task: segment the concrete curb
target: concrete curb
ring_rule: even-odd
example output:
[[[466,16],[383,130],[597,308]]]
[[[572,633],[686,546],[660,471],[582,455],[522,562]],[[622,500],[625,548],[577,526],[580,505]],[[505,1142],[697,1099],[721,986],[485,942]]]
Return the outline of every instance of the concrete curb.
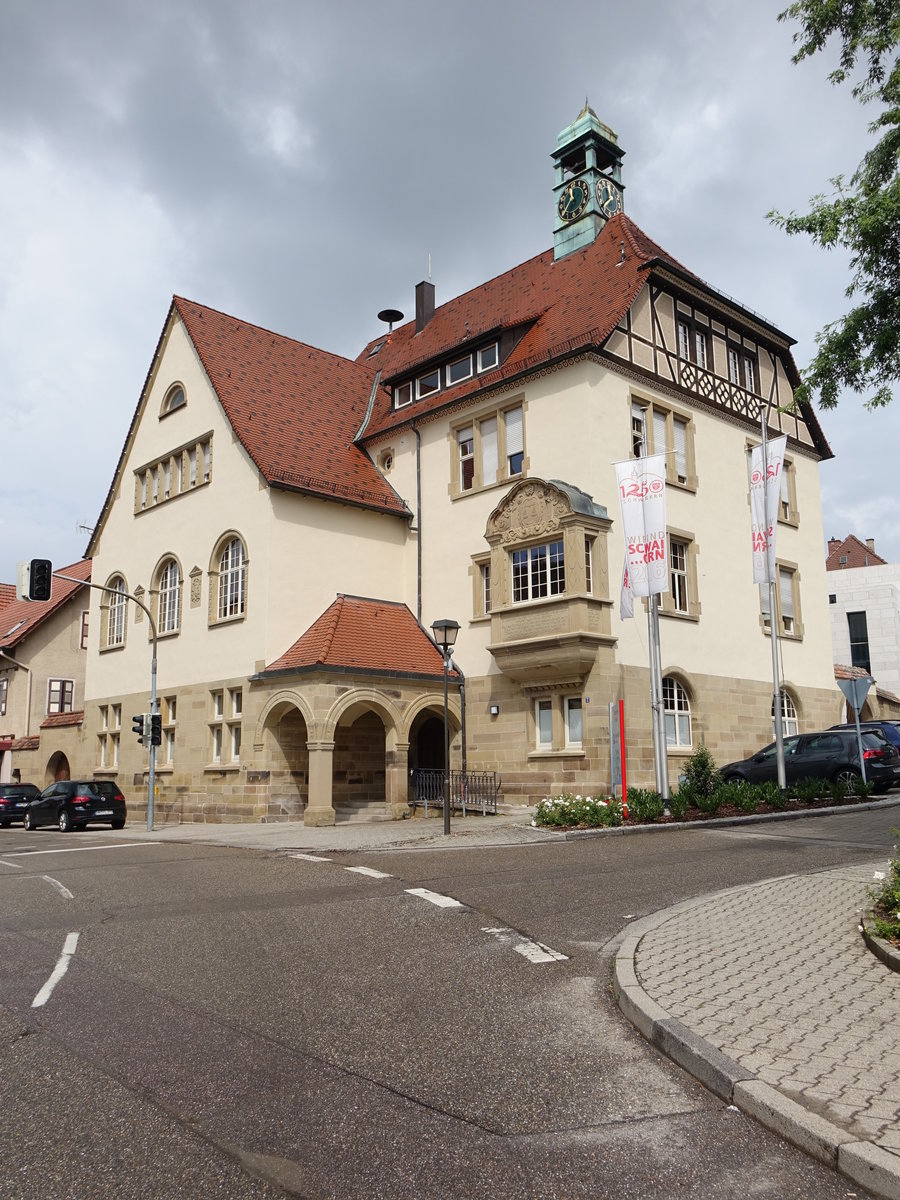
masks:
[[[869,912],[863,915],[860,926],[863,938],[870,951],[881,961],[893,971],[900,973],[900,951],[885,939],[878,936],[871,927],[874,921],[873,913]]]
[[[642,938],[677,915],[711,900],[710,894],[684,902],[640,919],[629,926],[614,959],[613,990],[622,1013],[648,1041],[728,1104],[732,1104],[787,1141],[831,1167],[856,1184],[865,1187],[884,1200],[900,1200],[900,1157],[870,1142],[862,1141],[800,1105],[744,1068],[672,1016],[643,990],[635,969],[635,955]],[[744,887],[724,891],[743,891]]]

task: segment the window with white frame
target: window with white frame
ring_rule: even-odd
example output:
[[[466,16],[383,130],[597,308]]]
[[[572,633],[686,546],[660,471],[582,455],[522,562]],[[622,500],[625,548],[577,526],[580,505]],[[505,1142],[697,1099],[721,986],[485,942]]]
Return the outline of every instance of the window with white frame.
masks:
[[[89,610],[83,610],[81,616],[80,649],[87,649],[88,644],[89,624]]]
[[[210,721],[211,747],[211,762],[215,764],[237,764],[240,760],[242,736],[243,695],[241,687],[210,692],[212,713]]]
[[[481,563],[479,571],[481,587],[482,607],[482,612],[487,615],[491,610],[491,562]]]
[[[416,399],[424,399],[440,390],[440,370],[436,369],[416,378]]]
[[[550,750],[553,745],[553,701],[549,699],[537,699],[535,703],[535,713],[536,745],[538,749]]]
[[[588,595],[593,593],[593,557],[595,537],[585,534],[584,540],[585,552],[585,591]]]
[[[675,612],[689,613],[688,558],[688,543],[670,536],[669,542],[670,576],[670,589]]]
[[[162,706],[162,733],[163,737],[162,750],[162,757],[165,765],[169,766],[174,765],[177,715],[177,697],[172,695],[163,697]]]
[[[664,720],[667,746],[676,749],[686,749],[691,747],[691,712],[689,699],[686,690],[676,678],[669,676],[662,679],[663,694]]]
[[[684,529],[669,528],[667,532],[669,579],[669,590],[660,594],[660,615],[682,619],[699,620],[702,609],[699,600],[699,548],[692,532]]]
[[[566,745],[580,748],[583,743],[583,705],[581,697],[566,697],[565,702],[565,723]]]
[[[631,416],[632,456],[638,458],[646,456],[648,452],[647,431],[647,419],[648,407],[632,402]]]
[[[74,693],[74,681],[69,679],[49,679],[48,686],[47,714],[53,714],[68,713],[73,711]]]
[[[483,372],[492,369],[498,365],[499,359],[499,350],[497,342],[493,342],[478,351],[478,371]]]
[[[3,676],[0,680],[0,716],[5,716],[7,711],[8,695],[8,678]]]
[[[776,624],[779,636],[802,638],[803,629],[800,617],[799,572],[795,566],[778,564],[775,593],[776,597]],[[767,631],[771,628],[770,593],[768,584],[759,584],[761,618],[763,626]]]
[[[117,576],[110,581],[106,612],[107,618],[106,643],[107,647],[116,647],[124,645],[125,641],[127,606],[127,589],[123,577]]]
[[[678,345],[679,357],[684,360],[692,362],[702,369],[707,369],[708,359],[708,342],[709,334],[707,329],[694,321],[686,319],[681,315],[678,320]]]
[[[561,540],[546,544],[512,552],[512,603],[519,603],[564,593],[565,587],[564,542]]]
[[[456,495],[496,484],[522,473],[524,462],[524,431],[522,406],[496,411],[466,423],[455,430],[457,468]]]
[[[468,354],[449,363],[446,368],[446,382],[449,387],[472,377],[473,373],[473,366],[472,355]]]
[[[784,737],[797,735],[799,732],[797,712],[792,698],[787,691],[781,690],[781,699],[782,732]],[[771,710],[774,735],[775,704],[773,699]]]
[[[752,393],[756,393],[756,371],[754,361],[749,357],[745,357],[743,365],[744,367],[744,385],[747,391]]]
[[[413,396],[412,393],[412,385],[411,380],[394,387],[394,407],[399,408],[404,407],[412,403]]]
[[[222,620],[243,616],[245,612],[246,600],[246,575],[247,565],[244,544],[240,538],[234,537],[226,542],[220,553],[218,564],[218,576],[216,618]]]
[[[164,416],[186,405],[186,397],[184,387],[180,384],[175,384],[169,388],[164,398],[161,408],[160,417]]]
[[[180,622],[182,587],[182,579],[180,569],[176,561],[171,558],[164,562],[159,574],[158,595],[158,633],[171,633],[179,630]]]

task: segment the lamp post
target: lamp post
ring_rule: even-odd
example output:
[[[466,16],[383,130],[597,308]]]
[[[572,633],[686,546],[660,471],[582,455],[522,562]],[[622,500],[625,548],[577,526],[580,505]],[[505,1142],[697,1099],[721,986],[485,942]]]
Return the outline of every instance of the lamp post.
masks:
[[[450,784],[448,694],[448,676],[451,654],[460,626],[455,620],[442,619],[432,622],[432,632],[435,643],[441,649],[443,661],[444,703],[443,713],[445,758],[444,777],[444,794],[443,803],[444,835],[450,835]]]

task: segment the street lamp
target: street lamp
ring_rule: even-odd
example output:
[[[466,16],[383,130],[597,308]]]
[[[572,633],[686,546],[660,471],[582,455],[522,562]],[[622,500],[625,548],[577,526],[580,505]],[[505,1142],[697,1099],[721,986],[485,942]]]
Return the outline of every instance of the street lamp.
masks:
[[[450,778],[449,745],[448,694],[448,676],[451,654],[460,627],[457,621],[444,619],[433,621],[432,626],[433,640],[441,650],[443,659],[444,705],[443,713],[445,760],[443,814],[445,836],[450,834]]]

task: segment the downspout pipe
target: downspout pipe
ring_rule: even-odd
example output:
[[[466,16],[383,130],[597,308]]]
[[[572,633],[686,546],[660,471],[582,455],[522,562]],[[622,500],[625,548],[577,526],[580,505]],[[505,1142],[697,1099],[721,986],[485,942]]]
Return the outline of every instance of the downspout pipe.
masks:
[[[461,725],[461,766],[464,778],[466,777],[467,767],[466,712],[466,703],[465,678],[464,673],[456,661],[451,658],[451,668],[457,672],[459,679],[459,686]]]
[[[24,736],[30,736],[30,722],[32,702],[32,672],[31,668],[20,662],[14,659],[0,649],[0,657],[7,660],[18,670],[24,670],[27,674],[26,707],[25,730]]]
[[[421,439],[419,431],[415,423],[411,425],[416,440],[416,520],[417,542],[417,603],[416,616],[420,626],[422,619],[422,503],[421,480]]]

